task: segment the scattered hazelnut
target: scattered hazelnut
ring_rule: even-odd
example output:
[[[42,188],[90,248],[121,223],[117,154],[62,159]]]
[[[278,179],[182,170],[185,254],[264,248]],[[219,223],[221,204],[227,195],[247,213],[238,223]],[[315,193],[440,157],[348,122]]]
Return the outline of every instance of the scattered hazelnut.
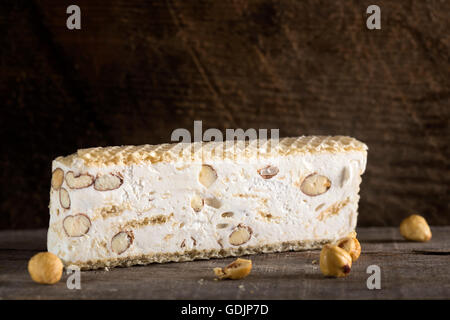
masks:
[[[421,215],[413,214],[403,220],[400,225],[400,232],[403,237],[408,240],[422,242],[427,242],[432,238],[432,234],[429,226],[426,220]]]
[[[234,280],[238,279],[242,279],[249,275],[251,271],[252,267],[252,261],[245,259],[239,258],[227,266],[223,268],[213,268],[215,275],[222,279],[230,279]]]
[[[348,252],[338,246],[334,245],[326,244],[322,249],[320,256],[320,267],[321,271],[325,276],[340,277],[345,277],[350,273],[352,264],[352,258]]]
[[[357,236],[357,235],[356,231],[351,231],[346,237],[356,238]]]
[[[309,196],[317,196],[322,194],[328,191],[331,186],[331,181],[325,176],[314,173],[309,175],[305,178],[301,184],[300,188],[303,193]]]
[[[347,237],[338,241],[336,245],[349,253],[351,257],[353,262],[357,260],[359,258],[361,251],[361,246],[357,238],[353,237]]]
[[[35,255],[29,260],[28,265],[28,271],[32,279],[36,282],[42,284],[54,284],[58,282],[61,278],[63,270],[63,263],[57,256],[52,253],[48,252],[42,252]]]

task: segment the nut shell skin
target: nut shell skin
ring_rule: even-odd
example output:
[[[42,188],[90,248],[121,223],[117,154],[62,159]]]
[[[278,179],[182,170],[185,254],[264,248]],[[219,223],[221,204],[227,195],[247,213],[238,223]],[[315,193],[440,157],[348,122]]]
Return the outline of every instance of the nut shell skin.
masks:
[[[400,232],[403,237],[407,240],[415,241],[420,242],[425,242],[429,241],[432,237],[432,233],[430,228],[426,220],[421,215],[413,214],[403,220],[400,225]]]
[[[33,281],[42,284],[54,284],[58,282],[61,278],[63,271],[63,264],[61,260],[55,255],[49,252],[42,252],[35,255],[29,260],[28,265],[28,271]]]
[[[345,250],[335,245],[325,245],[322,249],[320,256],[320,267],[321,271],[325,276],[338,277],[343,277],[347,276],[350,272],[352,264],[352,259],[349,253]]]

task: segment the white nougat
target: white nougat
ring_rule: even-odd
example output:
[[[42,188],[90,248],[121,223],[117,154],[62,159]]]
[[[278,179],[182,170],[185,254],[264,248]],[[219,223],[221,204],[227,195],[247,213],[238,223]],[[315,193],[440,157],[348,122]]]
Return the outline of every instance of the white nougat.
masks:
[[[317,248],[326,243],[343,237],[355,230],[361,177],[366,168],[367,146],[351,137],[313,137],[283,138],[278,141],[252,141],[240,146],[230,146],[221,142],[112,147],[84,149],[70,156],[57,158],[53,162],[52,186],[50,193],[50,223],[48,233],[48,250],[62,259],[66,265],[77,265],[85,269],[173,261],[182,261],[258,253]]]

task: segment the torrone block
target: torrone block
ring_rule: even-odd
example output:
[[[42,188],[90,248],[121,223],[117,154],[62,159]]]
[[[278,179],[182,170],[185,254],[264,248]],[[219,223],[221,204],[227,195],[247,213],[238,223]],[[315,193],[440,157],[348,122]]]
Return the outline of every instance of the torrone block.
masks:
[[[279,140],[255,140],[237,143],[229,142],[187,143],[81,149],[75,154],[53,160],[50,199],[50,223],[48,233],[48,250],[61,258],[66,265],[77,265],[84,269],[162,262],[213,258],[248,254],[319,248],[325,243],[337,240],[354,231],[356,225],[359,187],[366,164],[367,146],[354,138],[339,136],[306,136],[294,138],[283,138]]]

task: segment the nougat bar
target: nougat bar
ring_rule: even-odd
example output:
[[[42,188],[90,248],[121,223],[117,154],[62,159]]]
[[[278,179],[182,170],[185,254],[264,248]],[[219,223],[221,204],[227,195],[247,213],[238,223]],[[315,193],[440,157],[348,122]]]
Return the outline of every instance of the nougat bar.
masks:
[[[65,265],[74,265],[87,269],[176,261],[185,261],[281,251],[314,249],[343,237],[354,231],[357,222],[360,181],[366,166],[367,146],[354,138],[343,136],[304,136],[264,140],[180,143],[154,145],[103,147],[82,149],[71,155],[53,160],[50,196],[50,219],[48,233],[48,250],[61,258]]]

